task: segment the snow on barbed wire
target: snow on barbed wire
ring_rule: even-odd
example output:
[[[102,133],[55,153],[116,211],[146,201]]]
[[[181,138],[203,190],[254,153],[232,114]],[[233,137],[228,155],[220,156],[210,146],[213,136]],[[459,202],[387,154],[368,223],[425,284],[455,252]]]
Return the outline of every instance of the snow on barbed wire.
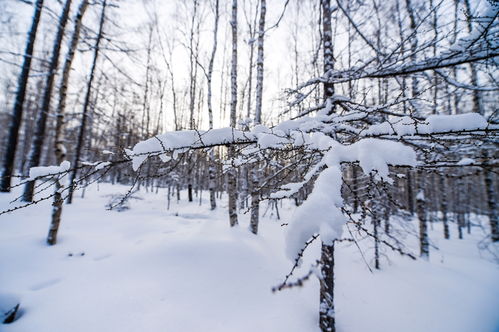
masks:
[[[45,166],[31,167],[29,171],[29,176],[28,180],[34,180],[38,178],[54,175],[59,175],[62,173],[69,171],[71,165],[69,161],[64,161],[58,166]]]

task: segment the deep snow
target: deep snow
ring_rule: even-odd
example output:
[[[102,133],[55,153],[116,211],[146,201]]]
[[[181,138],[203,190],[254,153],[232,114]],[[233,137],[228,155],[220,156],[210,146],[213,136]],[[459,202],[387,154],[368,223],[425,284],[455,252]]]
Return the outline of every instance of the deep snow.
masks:
[[[249,332],[318,332],[318,281],[312,279],[304,287],[272,293],[270,288],[279,284],[293,264],[285,256],[284,239],[285,227],[279,226],[293,215],[294,207],[286,201],[281,209],[281,222],[268,215],[261,222],[260,235],[254,236],[247,229],[247,216],[243,216],[239,227],[230,230],[223,199],[215,212],[209,211],[208,201],[188,203],[184,194],[179,204],[173,199],[170,210],[166,210],[165,192],[134,194],[142,199],[130,200],[131,209],[123,212],[104,210],[113,193],[126,191],[128,187],[100,184],[87,188],[84,199],[76,199],[72,206],[65,205],[58,245],[50,247],[44,244],[50,217],[50,202],[45,202],[31,208],[0,216],[0,294],[12,294],[21,298],[21,316],[15,323],[0,326],[0,331],[11,332],[147,331],[152,332],[234,331]],[[477,249],[485,231],[477,227],[463,240],[443,240],[440,225],[434,225],[430,238],[440,250],[432,249],[430,261],[412,261],[386,249],[381,271],[369,272],[358,250],[354,245],[343,243],[336,249],[336,303],[338,332],[423,332],[493,332],[499,330],[499,269],[489,252]],[[318,243],[311,247],[297,276],[305,274],[318,253]],[[366,258],[372,264],[372,242],[365,240],[360,243]],[[13,195],[1,194],[0,209],[5,209]],[[409,243],[415,244],[414,235],[408,235]]]

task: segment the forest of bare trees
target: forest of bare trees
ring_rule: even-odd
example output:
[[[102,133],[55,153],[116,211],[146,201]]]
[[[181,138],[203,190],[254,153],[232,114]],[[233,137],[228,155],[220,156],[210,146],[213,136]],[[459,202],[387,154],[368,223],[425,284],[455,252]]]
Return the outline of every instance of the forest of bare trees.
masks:
[[[250,214],[249,231],[258,236],[261,216],[267,206],[279,216],[282,200],[290,199],[297,208],[291,220],[281,219],[291,271],[273,291],[291,291],[316,275],[320,285],[319,325],[321,332],[335,332],[335,247],[342,242],[367,241],[372,244],[373,269],[383,268],[382,252],[392,251],[411,260],[428,259],[436,249],[427,234],[436,225],[442,225],[441,239],[466,238],[475,226],[486,229],[481,249],[494,252],[499,239],[497,196],[498,70],[499,6],[494,1],[446,0],[351,1],[347,0],[191,0],[186,1],[46,0],[0,2],[0,131],[1,193],[23,188],[14,205],[0,212],[6,216],[50,199],[53,210],[43,217],[49,229],[47,244],[56,246],[59,226],[64,223],[64,207],[83,195],[87,186],[96,182],[126,185],[131,189],[108,208],[120,208],[137,189],[151,192],[166,189],[165,206],[183,199],[197,206],[206,192],[211,210],[226,209],[228,227],[238,226],[241,215]],[[410,251],[396,221],[416,218],[419,252]],[[307,274],[294,273],[309,245],[321,241],[321,255]],[[476,225],[474,215],[486,216],[486,224]]]

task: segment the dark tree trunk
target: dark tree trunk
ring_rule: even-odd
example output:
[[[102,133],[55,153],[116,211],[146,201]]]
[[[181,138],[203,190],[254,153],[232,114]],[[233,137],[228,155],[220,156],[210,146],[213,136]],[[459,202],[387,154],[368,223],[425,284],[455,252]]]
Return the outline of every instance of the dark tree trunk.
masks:
[[[37,30],[43,6],[43,0],[37,0],[35,4],[35,9],[32,22],[32,25],[29,31],[26,47],[24,55],[24,60],[18,81],[18,85],[14,105],[8,136],[7,147],[5,155],[4,164],[0,187],[0,192],[10,192],[11,180],[14,168],[16,150],[18,141],[19,131],[21,125],[23,112],[23,106],[26,94],[34,46],[36,38]]]
[[[422,171],[419,169],[417,178],[418,186],[418,193],[416,199],[416,209],[417,215],[419,222],[419,231],[420,253],[420,257],[427,259],[429,258],[429,242],[427,226],[427,221],[426,200],[424,190],[424,179],[422,175]]]
[[[321,257],[322,271],[322,277],[320,291],[320,311],[319,324],[322,332],[335,332],[334,292],[334,243],[330,244],[322,243]],[[333,45],[332,40],[331,13],[330,0],[321,0],[323,26],[322,27],[324,67],[324,75],[330,73],[334,68]],[[326,82],[324,85],[324,103],[334,95],[334,85]]]
[[[100,43],[103,36],[103,30],[105,19],[105,13],[107,2],[107,0],[104,0],[102,4],[102,8],[99,26],[99,29],[94,48],[94,52],[92,65],[90,73],[90,77],[87,86],[85,99],[83,107],[83,113],[81,123],[74,159],[72,166],[73,170],[70,177],[70,184],[67,202],[68,204],[72,204],[73,195],[76,184],[75,180],[76,180],[77,173],[81,155],[81,151],[84,144],[85,131],[86,123],[88,115],[88,109],[90,104],[90,100],[92,85],[94,79],[96,66],[98,58],[99,52]]]
[[[489,221],[491,230],[491,240],[494,242],[499,242],[499,226],[497,209],[495,188],[494,175],[493,171],[489,168],[485,168],[485,172],[484,176],[485,180],[485,185],[487,196],[487,201]],[[485,154],[486,161],[488,156],[489,155]]]
[[[334,284],[334,243],[329,245],[322,243],[321,257],[322,273],[323,278],[320,284],[320,327],[322,332],[335,332]]]
[[[449,240],[450,236],[448,221],[448,210],[447,193],[446,191],[447,189],[445,185],[445,179],[444,175],[439,175],[440,188],[441,196],[441,201],[440,205],[442,216],[443,227],[444,233],[444,238]]]
[[[39,166],[43,145],[48,115],[50,111],[50,106],[54,81],[58,66],[61,46],[64,35],[66,23],[67,23],[72,0],[66,0],[59,21],[57,33],[52,52],[52,56],[46,81],[44,93],[42,101],[42,105],[37,118],[36,127],[32,143],[29,161],[29,168]],[[30,181],[25,186],[23,196],[23,200],[30,203],[33,199],[35,181]]]

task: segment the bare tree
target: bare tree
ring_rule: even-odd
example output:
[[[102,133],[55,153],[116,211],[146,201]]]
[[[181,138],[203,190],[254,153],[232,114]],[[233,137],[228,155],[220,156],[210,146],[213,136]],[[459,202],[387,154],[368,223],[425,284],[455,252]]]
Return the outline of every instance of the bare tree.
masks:
[[[65,115],[67,92],[72,64],[76,51],[80,35],[84,15],[88,6],[88,0],[82,0],[78,9],[74,22],[74,27],[67,55],[64,63],[59,91],[54,145],[54,151],[58,165],[65,161],[67,149],[65,145],[65,137],[64,133]],[[63,198],[62,193],[65,188],[64,184],[58,179],[55,180],[55,190],[52,214],[52,219],[47,238],[47,242],[50,246],[56,244],[58,231],[61,220],[61,216],[63,207]]]
[[[257,49],[258,54],[257,57],[257,71],[256,92],[255,115],[255,125],[261,124],[262,105],[263,95],[264,64],[264,48],[265,26],[266,4],[266,0],[260,0],[260,13],[258,34]],[[255,163],[251,172],[251,183],[252,187],[251,196],[251,205],[250,228],[254,234],[258,234],[259,212],[259,202],[260,198],[259,191],[260,176],[259,167],[259,163]]]
[[[23,109],[31,66],[31,62],[33,57],[33,51],[44,0],[37,0],[34,6],[35,8],[31,27],[28,33],[28,36],[21,73],[19,74],[17,90],[14,105],[10,126],[2,176],[0,187],[0,192],[9,192],[14,168],[16,151],[23,113]]]
[[[335,251],[334,243],[327,243],[323,242],[321,251],[322,277],[320,284],[320,312],[319,323],[320,327],[323,332],[335,332],[335,318],[334,295],[334,262],[334,249]],[[323,58],[323,70],[326,77],[331,74],[334,68],[333,41],[331,22],[331,9],[330,0],[321,0],[322,16],[322,36]],[[334,96],[334,84],[326,82],[323,87],[324,89],[324,103]]]
[[[68,205],[72,203],[74,190],[77,184],[76,179],[78,170],[78,166],[80,162],[82,149],[84,144],[85,132],[92,89],[92,85],[94,80],[98,57],[100,50],[100,44],[104,34],[104,25],[106,18],[105,13],[107,4],[107,0],[103,0],[98,32],[93,50],[93,59],[90,71],[90,76],[86,88],[86,93],[83,107],[83,111],[79,133],[73,161],[72,165],[73,169],[70,175],[70,184],[67,201]]]
[[[236,128],[236,124],[237,118],[236,114],[237,110],[237,43],[238,39],[237,34],[237,26],[238,22],[237,18],[238,4],[238,0],[232,0],[232,14],[230,23],[232,34],[232,47],[231,70],[231,92],[230,115],[230,125],[232,128]],[[231,168],[227,173],[227,188],[229,199],[228,206],[229,204],[229,214],[230,226],[234,226],[238,224],[237,211],[237,182],[235,170]],[[235,147],[232,145],[228,147],[228,157],[231,162],[235,156]]]
[[[217,49],[218,32],[219,14],[219,0],[215,0],[214,20],[213,41],[213,45],[208,68],[207,77],[207,83],[208,87],[207,98],[208,111],[209,123],[209,129],[213,129],[213,117],[212,94],[212,80],[215,57]],[[216,202],[215,191],[216,187],[215,170],[215,161],[214,150],[212,149],[209,153],[210,164],[209,167],[209,180],[210,206],[213,211],[216,207]]]
[[[50,111],[50,106],[54,81],[58,66],[61,46],[64,35],[66,23],[67,23],[72,0],[66,0],[58,24],[58,28],[52,52],[52,58],[49,66],[45,84],[45,88],[43,96],[41,108],[38,114],[34,136],[33,138],[29,160],[29,168],[38,166],[40,162],[43,144],[45,137],[45,131],[47,123],[47,119]],[[35,182],[30,180],[25,186],[23,196],[23,201],[32,202]]]

